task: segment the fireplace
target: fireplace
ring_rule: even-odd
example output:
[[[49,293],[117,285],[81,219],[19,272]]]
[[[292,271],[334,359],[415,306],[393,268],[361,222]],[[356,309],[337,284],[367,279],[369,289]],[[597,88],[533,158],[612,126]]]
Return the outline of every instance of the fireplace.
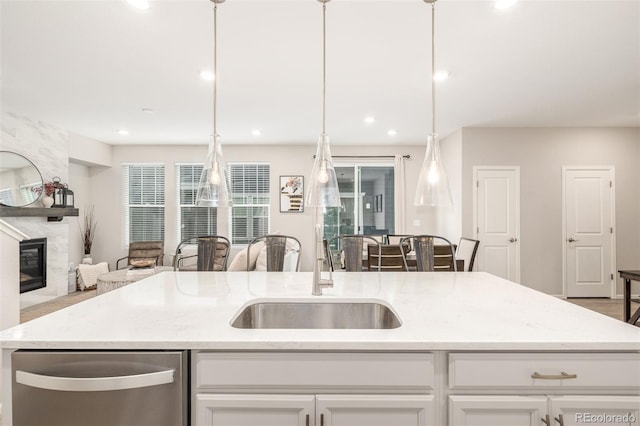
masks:
[[[20,251],[20,293],[24,293],[30,291],[46,287],[46,264],[47,242],[47,238],[40,238],[21,241],[19,249]]]

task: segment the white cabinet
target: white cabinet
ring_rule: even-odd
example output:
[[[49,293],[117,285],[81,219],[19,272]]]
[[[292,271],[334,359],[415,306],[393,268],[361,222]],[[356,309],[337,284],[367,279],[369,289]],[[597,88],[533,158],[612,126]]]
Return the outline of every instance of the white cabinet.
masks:
[[[434,426],[434,398],[429,395],[291,395],[269,394],[201,394],[195,396],[195,425],[200,426],[361,426]]]
[[[201,352],[193,352],[192,364],[193,404],[192,426],[436,426],[435,381],[435,360],[433,353],[419,352],[392,353],[388,352],[289,352]]]
[[[449,426],[531,426],[535,425],[562,426],[591,424],[596,425],[640,425],[640,355],[636,353],[450,353],[449,359]]]
[[[640,425],[640,396],[600,396],[582,395],[578,396],[550,396],[550,415],[556,426],[599,425],[616,425],[635,426]]]
[[[537,426],[541,425],[570,426],[575,426],[587,424],[594,425],[640,425],[640,396],[581,395],[561,396],[528,396],[506,395],[453,395],[449,397],[450,426]]]
[[[542,396],[492,395],[488,396],[482,395],[451,395],[449,399],[449,425],[455,426],[541,426],[541,420],[547,413],[547,398]]]
[[[259,394],[204,394],[200,393],[195,396],[195,425],[202,426],[310,426],[315,412],[315,399],[313,395],[281,395]]]
[[[430,395],[317,395],[316,402],[316,426],[429,426],[434,425],[434,397]]]

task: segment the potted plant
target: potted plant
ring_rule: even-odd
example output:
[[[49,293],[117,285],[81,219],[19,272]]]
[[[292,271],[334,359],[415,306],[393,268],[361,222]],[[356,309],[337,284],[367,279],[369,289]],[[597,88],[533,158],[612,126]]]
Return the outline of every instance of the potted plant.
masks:
[[[81,263],[88,264],[92,264],[91,251],[93,242],[95,235],[95,231],[97,223],[95,219],[94,212],[94,205],[89,205],[91,206],[86,207],[84,213],[84,227],[81,223],[80,228],[82,241],[83,243],[84,255]]]

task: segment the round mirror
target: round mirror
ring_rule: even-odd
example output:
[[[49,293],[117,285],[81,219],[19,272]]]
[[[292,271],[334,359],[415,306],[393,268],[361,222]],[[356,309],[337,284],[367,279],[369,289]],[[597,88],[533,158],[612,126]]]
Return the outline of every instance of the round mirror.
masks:
[[[43,190],[43,182],[41,174],[35,165],[29,160],[23,156],[14,152],[6,151],[0,151],[0,204],[5,206],[18,207],[23,207],[32,203],[38,199]]]

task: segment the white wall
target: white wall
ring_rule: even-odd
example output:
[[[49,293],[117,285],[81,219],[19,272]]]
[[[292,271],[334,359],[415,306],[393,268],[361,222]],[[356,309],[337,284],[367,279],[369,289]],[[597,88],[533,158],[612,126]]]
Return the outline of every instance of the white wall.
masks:
[[[79,217],[67,218],[70,225],[69,230],[69,262],[73,262],[76,267],[79,264],[84,254],[84,248],[80,225],[84,223],[84,216],[86,209],[92,204],[91,177],[91,168],[87,165],[69,162],[69,186],[74,190],[75,207],[79,209]]]
[[[98,225],[96,231],[93,254],[94,262],[107,261],[113,269],[117,259],[126,255],[127,251],[122,242],[122,221],[121,164],[125,162],[161,162],[165,164],[166,203],[165,208],[165,253],[170,254],[178,244],[176,231],[177,209],[175,203],[175,163],[186,162],[203,162],[206,154],[206,146],[114,146],[112,150],[112,168],[92,167],[90,173],[91,202],[95,205]],[[311,271],[313,257],[312,212],[307,206],[304,213],[280,213],[278,185],[280,175],[305,175],[305,182],[309,182],[309,175],[316,146],[308,145],[280,146],[246,145],[228,145],[223,148],[226,162],[268,162],[271,166],[272,195],[270,228],[272,232],[289,233],[299,238],[304,246],[300,270]],[[415,146],[387,147],[369,147],[365,146],[351,147],[333,146],[332,155],[380,155],[409,154],[412,158],[406,162],[407,200],[407,216],[408,232],[416,233],[439,232],[439,230],[427,227],[428,218],[433,215],[433,211],[420,211],[412,205],[415,186],[425,147]],[[227,213],[223,209],[219,212],[218,233],[228,236]],[[415,219],[421,222],[421,226],[412,226]]]
[[[640,128],[463,128],[462,133],[462,230],[464,235],[472,235],[472,168],[479,165],[496,166],[521,166],[521,283],[549,294],[562,294],[562,260],[561,169],[563,165],[614,165],[616,175],[616,235],[617,269],[632,268],[637,270],[640,250],[640,204],[638,160],[640,153]],[[622,295],[622,281],[618,278],[617,293]]]

